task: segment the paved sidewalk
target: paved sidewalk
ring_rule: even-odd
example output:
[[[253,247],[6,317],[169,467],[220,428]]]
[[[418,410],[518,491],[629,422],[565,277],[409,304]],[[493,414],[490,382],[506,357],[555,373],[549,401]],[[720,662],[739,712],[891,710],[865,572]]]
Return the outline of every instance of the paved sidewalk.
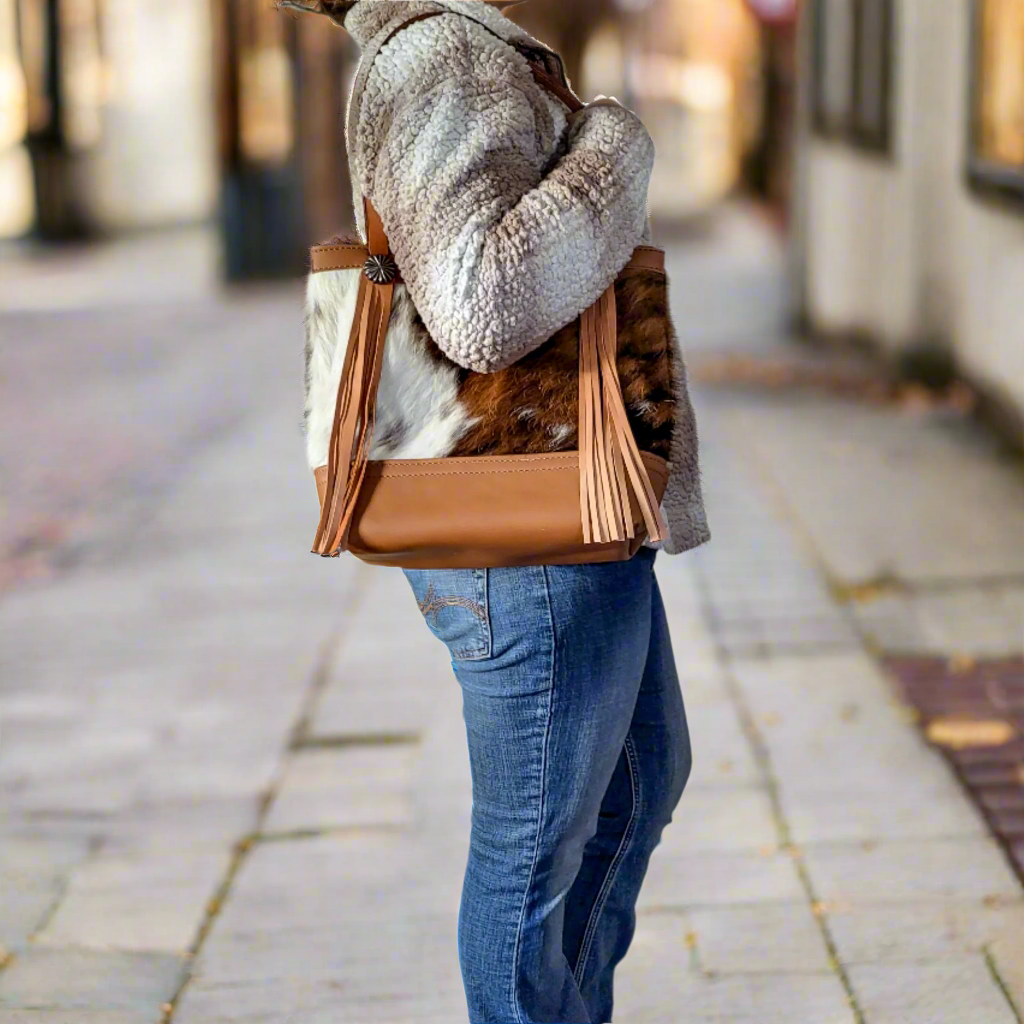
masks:
[[[15,586],[0,600],[0,944],[0,1024],[449,1024],[465,1019],[454,947],[458,893],[469,825],[468,778],[457,691],[440,646],[428,635],[401,574],[308,557],[315,500],[298,444],[294,294],[210,309],[210,337],[226,337],[244,309],[252,404],[233,392],[234,412],[133,507],[140,514],[58,548],[49,579]],[[938,751],[928,746],[884,671],[887,652],[975,659],[1024,655],[1024,483],[1019,469],[965,424],[793,389],[744,389],[722,382],[699,392],[714,543],[696,555],[660,563],[693,733],[696,765],[692,783],[651,869],[634,949],[620,976],[618,1020],[634,1024],[1020,1024],[1024,1010],[1024,887]],[[730,340],[707,330],[702,345]],[[743,318],[720,316],[730,334]]]

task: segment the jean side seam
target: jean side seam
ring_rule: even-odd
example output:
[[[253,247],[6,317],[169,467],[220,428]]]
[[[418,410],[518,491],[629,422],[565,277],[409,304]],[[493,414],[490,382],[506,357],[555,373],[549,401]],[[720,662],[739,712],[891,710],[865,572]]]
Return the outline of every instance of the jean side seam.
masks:
[[[586,966],[593,944],[600,918],[636,830],[641,797],[636,754],[631,735],[627,734],[624,746],[631,788],[632,804],[629,822],[602,885],[588,921],[577,962],[573,973],[578,986],[582,989]]]
[[[515,1016],[515,1024],[525,1024],[518,1000],[520,954],[528,903],[535,880],[540,851],[546,805],[548,760],[553,718],[556,654],[557,643],[551,599],[550,584],[547,567],[541,567],[549,620],[551,649],[549,671],[549,685],[546,691],[547,705],[547,715],[541,761],[540,782],[540,796],[534,852],[526,887],[524,891],[512,962],[510,993],[511,1008]]]

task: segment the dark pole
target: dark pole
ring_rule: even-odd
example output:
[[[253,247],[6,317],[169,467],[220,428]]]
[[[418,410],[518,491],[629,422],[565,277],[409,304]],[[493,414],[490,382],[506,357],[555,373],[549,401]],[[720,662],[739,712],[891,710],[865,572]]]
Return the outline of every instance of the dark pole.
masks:
[[[308,240],[304,235],[303,186],[297,142],[298,134],[299,86],[295,20],[283,17],[260,0],[221,0],[220,50],[226,67],[221,79],[222,159],[221,224],[225,277],[233,282],[298,276],[305,269]],[[282,18],[280,28],[289,66],[291,107],[285,114],[290,120],[291,146],[289,152],[268,156],[246,152],[242,111],[247,110],[251,118],[259,96],[244,96],[242,91],[247,85],[241,69],[245,60],[253,61],[258,73],[260,66],[254,59],[258,48],[265,45],[269,26],[259,24],[259,18]],[[268,116],[274,112],[256,110],[256,116]],[[247,83],[258,90],[261,83]]]
[[[24,55],[26,60],[36,57],[42,61],[41,90],[46,112],[45,122],[31,126],[26,138],[26,146],[31,160],[36,200],[36,234],[49,241],[71,240],[83,237],[87,233],[85,222],[74,201],[75,191],[73,183],[74,160],[67,144],[64,129],[65,100],[62,67],[64,61],[60,13],[60,0],[44,0],[42,42],[45,54]]]

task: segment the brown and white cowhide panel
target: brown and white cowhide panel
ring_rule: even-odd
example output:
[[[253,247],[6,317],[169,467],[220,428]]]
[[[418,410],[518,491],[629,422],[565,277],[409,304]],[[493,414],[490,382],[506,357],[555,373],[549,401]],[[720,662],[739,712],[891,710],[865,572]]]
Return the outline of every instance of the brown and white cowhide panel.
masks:
[[[578,448],[578,320],[562,329],[549,341],[516,364],[492,374],[473,373],[453,363],[438,349],[402,285],[395,292],[377,401],[377,421],[370,452],[370,459],[400,459],[519,454],[572,451]],[[626,269],[615,283],[619,326],[618,367],[627,409],[639,448],[669,460],[675,408],[674,336],[667,305],[667,286],[664,274],[642,269]],[[314,469],[326,463],[339,379],[354,312],[360,270],[326,271],[310,276],[307,299],[306,435],[309,464]]]

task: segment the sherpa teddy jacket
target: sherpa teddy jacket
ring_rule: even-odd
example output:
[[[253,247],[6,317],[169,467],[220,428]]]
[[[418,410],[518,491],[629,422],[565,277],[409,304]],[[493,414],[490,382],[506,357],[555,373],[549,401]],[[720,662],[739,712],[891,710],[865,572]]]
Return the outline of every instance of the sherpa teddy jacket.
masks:
[[[534,81],[526,53],[564,82],[562,59],[482,0],[357,0],[344,16],[344,26],[363,50],[349,100],[346,130],[357,228],[365,241],[363,197],[370,197],[381,217],[411,300],[438,347],[457,365],[484,374],[518,361],[580,315],[611,285],[637,245],[649,239],[646,203],[654,156],[653,142],[638,116],[618,105],[592,106],[574,114]],[[697,434],[682,372],[669,480],[662,509],[671,535],[664,548],[673,553],[696,547],[709,538],[697,462]],[[437,421],[424,435],[437,440],[431,451],[387,452],[387,457],[440,457],[464,423],[421,358],[397,344],[386,355],[401,402],[430,408]],[[331,425],[310,420],[306,429],[311,462],[318,465]],[[332,387],[336,366],[312,367],[312,390]],[[322,284],[312,275],[310,302],[313,313],[329,297],[313,294]],[[394,33],[402,21],[437,10],[451,15],[420,20]],[[350,322],[336,307],[332,322]],[[341,306],[354,305],[354,295],[341,297]]]

